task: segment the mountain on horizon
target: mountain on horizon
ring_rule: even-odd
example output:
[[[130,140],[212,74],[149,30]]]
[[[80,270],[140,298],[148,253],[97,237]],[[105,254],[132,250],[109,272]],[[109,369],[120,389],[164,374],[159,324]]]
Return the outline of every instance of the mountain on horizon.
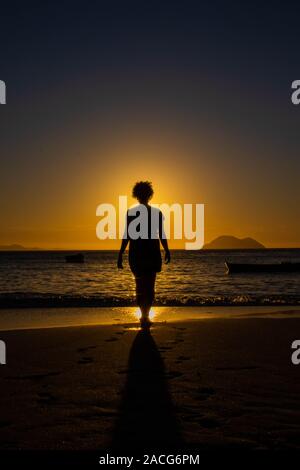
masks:
[[[262,249],[267,248],[262,244],[254,239],[249,237],[241,239],[236,237],[227,235],[223,235],[216,238],[210,242],[206,244],[204,244],[203,249]],[[34,247],[26,247],[22,245],[18,244],[13,244],[9,245],[0,245],[0,251],[30,251],[41,250],[40,248]]]
[[[222,235],[224,236],[220,236],[208,243],[203,246],[203,249],[262,249],[267,248],[256,240],[252,238],[248,237],[242,239],[232,236],[226,235]]]
[[[39,248],[37,248],[25,247],[19,244],[12,244],[10,245],[0,245],[0,251],[28,251],[39,250]]]

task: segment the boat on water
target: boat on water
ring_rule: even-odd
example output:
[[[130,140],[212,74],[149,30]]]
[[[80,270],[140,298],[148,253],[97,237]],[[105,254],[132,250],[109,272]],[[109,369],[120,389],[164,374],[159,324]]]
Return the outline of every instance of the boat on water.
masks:
[[[84,263],[84,255],[81,253],[77,253],[79,254],[66,255],[65,257],[65,261],[68,263]]]
[[[291,263],[293,262],[269,263],[234,263],[226,261],[225,260],[225,264],[228,274],[237,273],[281,273],[300,272],[300,262]]]

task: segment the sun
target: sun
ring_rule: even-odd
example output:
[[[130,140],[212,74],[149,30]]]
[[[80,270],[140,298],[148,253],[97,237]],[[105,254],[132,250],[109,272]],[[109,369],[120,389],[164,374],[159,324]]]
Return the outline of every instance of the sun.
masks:
[[[134,313],[135,316],[137,320],[140,320],[142,316],[142,314],[140,308],[138,308]],[[155,312],[153,308],[151,308],[149,314],[149,319],[152,320],[155,318]]]

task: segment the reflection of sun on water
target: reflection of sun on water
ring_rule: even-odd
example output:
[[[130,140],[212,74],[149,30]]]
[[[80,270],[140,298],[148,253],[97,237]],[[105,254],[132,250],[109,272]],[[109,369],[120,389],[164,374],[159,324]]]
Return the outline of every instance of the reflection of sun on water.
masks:
[[[137,320],[140,320],[142,315],[141,312],[140,308],[138,308],[134,313],[135,316]],[[151,319],[152,321],[155,317],[155,312],[153,308],[151,308],[149,314],[150,321]]]

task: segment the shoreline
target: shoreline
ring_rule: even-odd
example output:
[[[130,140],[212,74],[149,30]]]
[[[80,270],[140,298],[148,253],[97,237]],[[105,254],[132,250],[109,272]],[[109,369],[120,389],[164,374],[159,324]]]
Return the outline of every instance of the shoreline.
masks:
[[[83,307],[75,308],[50,308],[6,309],[0,310],[0,331],[16,331],[23,330],[91,326],[128,326],[139,327],[139,319],[137,307],[93,307],[89,308]],[[300,317],[300,306],[256,306],[190,307],[160,307],[154,306],[151,310],[151,318],[154,324],[166,324],[182,322],[199,321],[204,321],[218,319],[231,320],[229,319],[266,318],[296,318]]]
[[[41,294],[30,296],[22,293],[16,294],[6,294],[0,293],[0,312],[5,309],[9,309],[60,308],[113,308],[118,307],[122,308],[135,306],[136,302],[133,295],[127,299],[117,297],[103,298],[96,296],[57,295]],[[273,295],[265,297],[265,296],[252,297],[247,294],[231,295],[207,298],[205,297],[191,298],[187,300],[173,299],[157,299],[153,307],[204,307],[208,308],[223,307],[263,307],[267,306],[284,307],[282,306],[295,307],[300,306],[300,295],[289,295],[285,298],[281,295],[275,296]]]

